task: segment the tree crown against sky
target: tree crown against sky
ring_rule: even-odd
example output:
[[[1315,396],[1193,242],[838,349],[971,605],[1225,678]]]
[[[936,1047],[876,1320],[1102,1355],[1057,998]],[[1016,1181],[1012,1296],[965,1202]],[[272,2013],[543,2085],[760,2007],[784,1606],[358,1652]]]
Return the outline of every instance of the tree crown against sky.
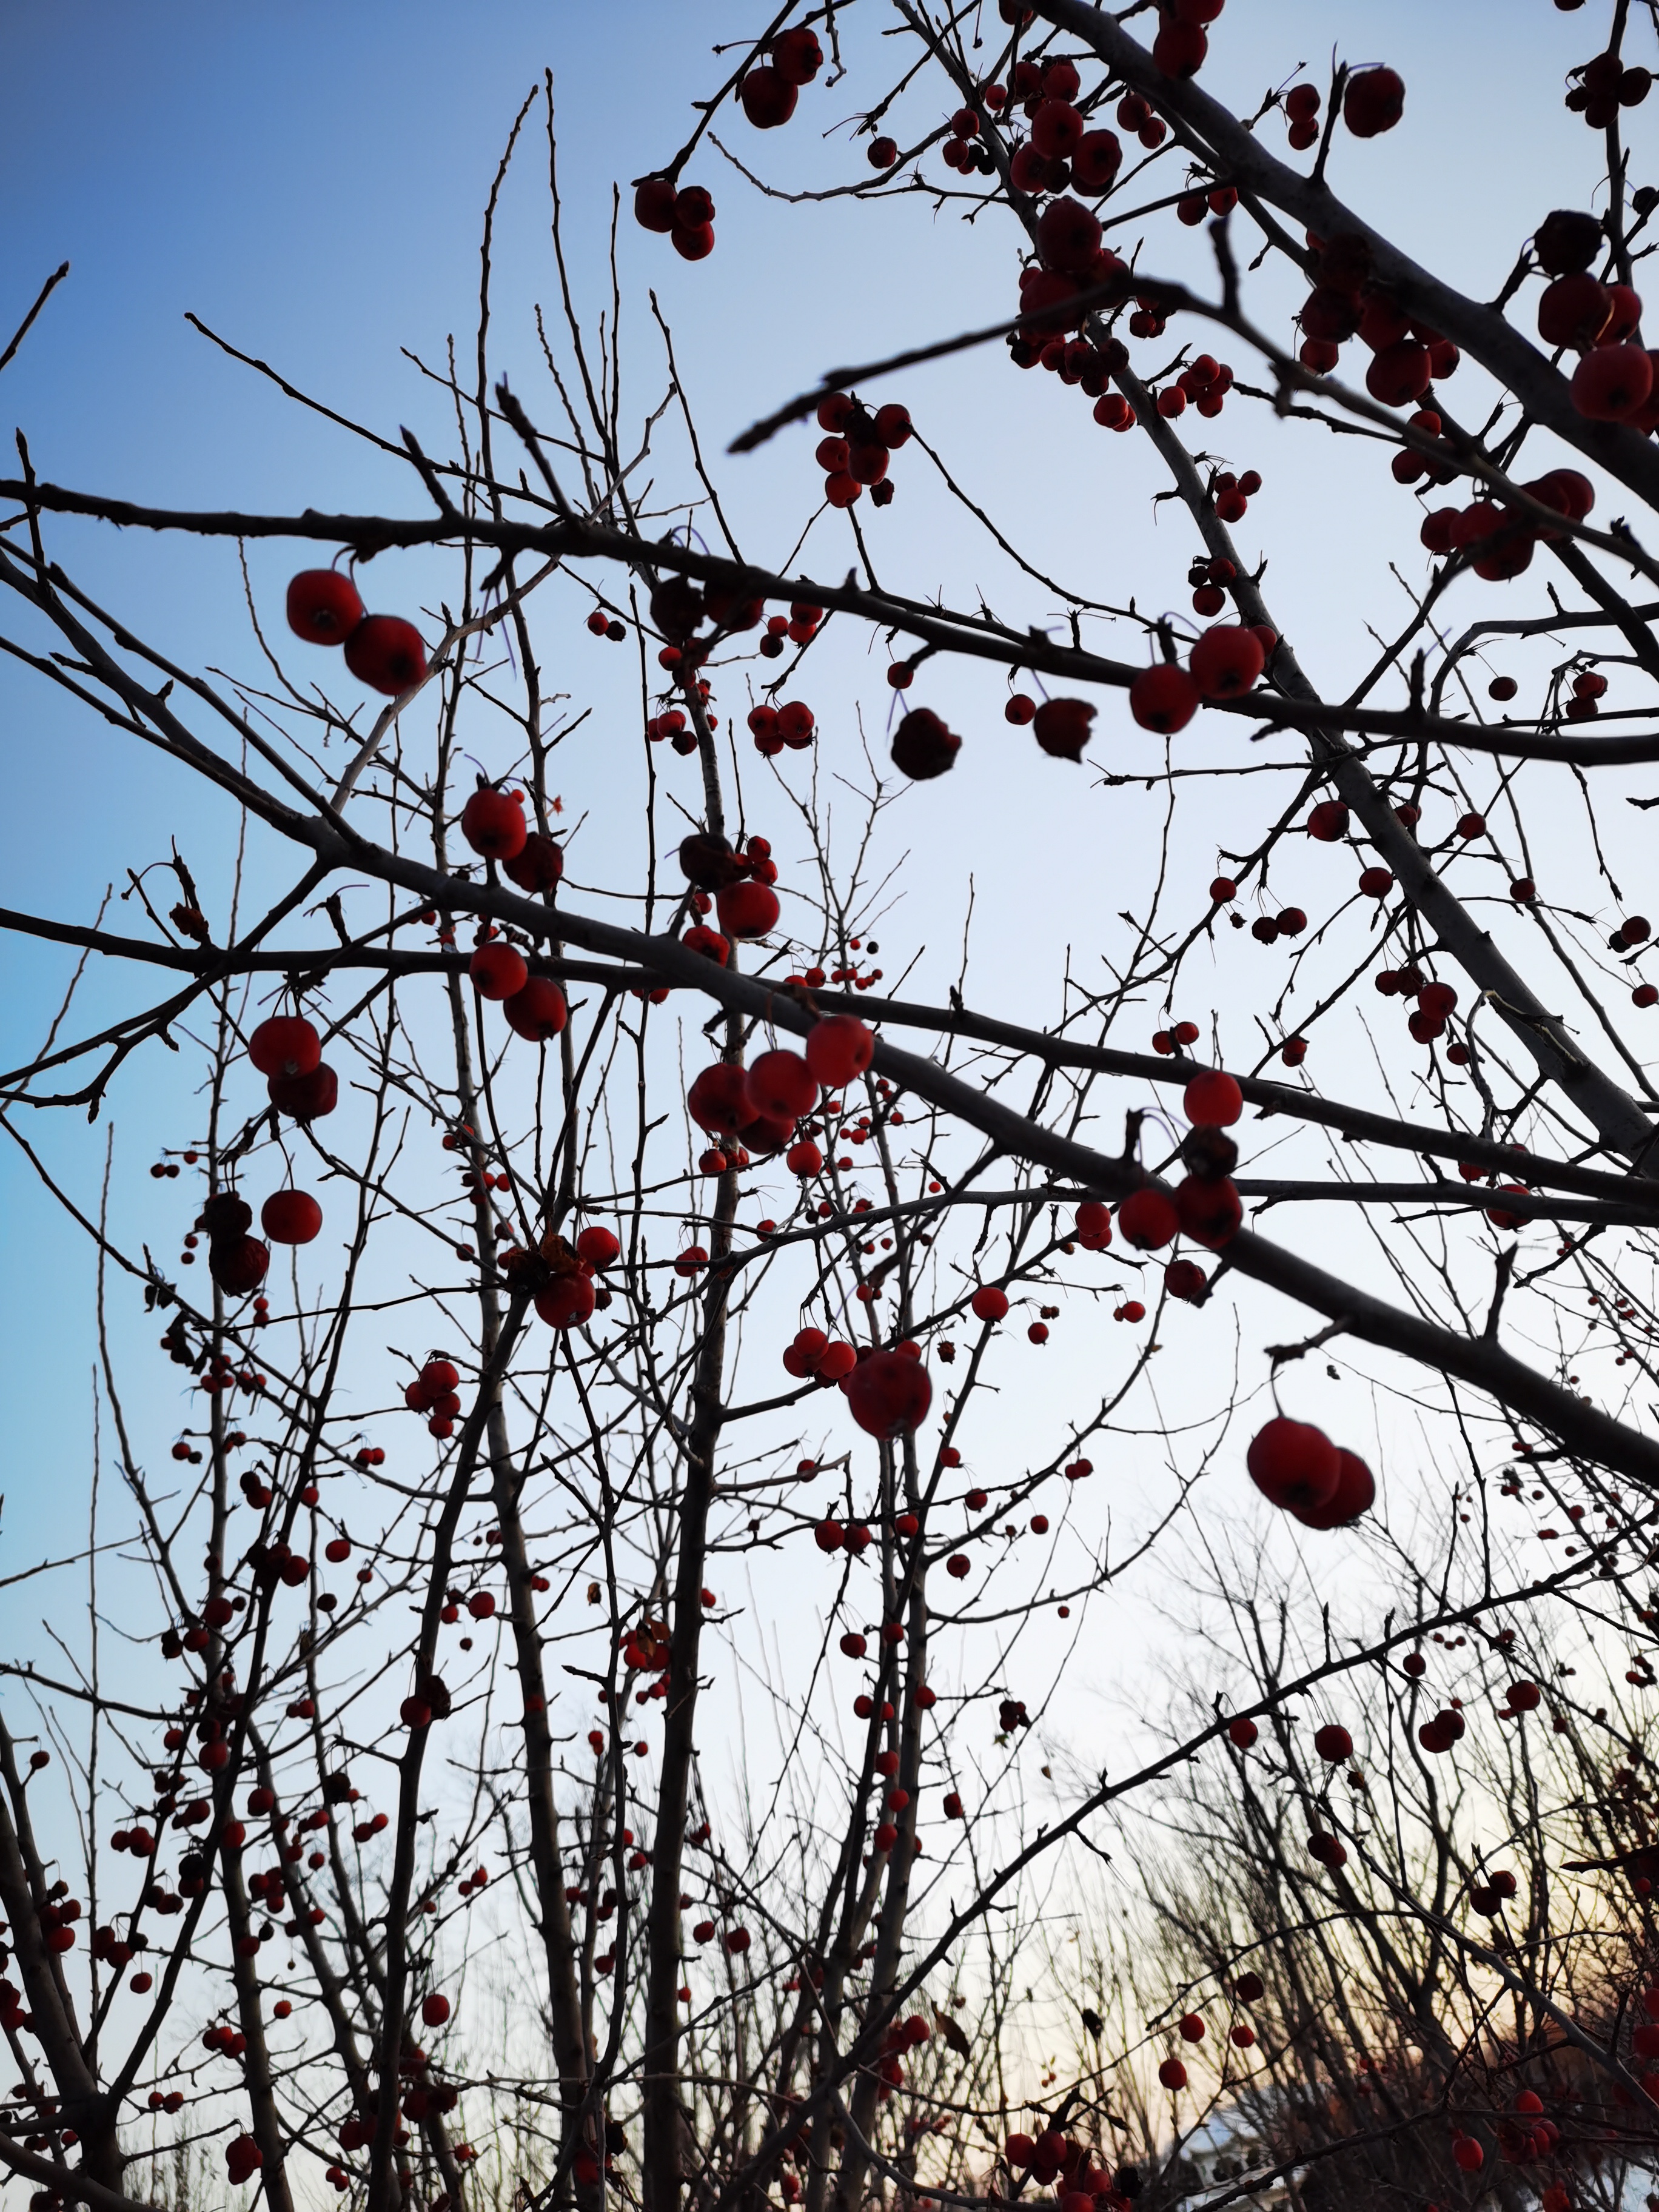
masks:
[[[1223,2190],[1618,2202],[1650,2157],[1659,2007],[1649,1922],[1653,1131],[1644,903],[1655,362],[1641,343],[1650,10],[1576,9],[1565,83],[1528,81],[1526,112],[1577,149],[1550,205],[1518,157],[1502,175],[1502,252],[1473,275],[1397,231],[1367,166],[1410,139],[1430,54],[1361,9],[1327,76],[1274,54],[1272,10],[1004,7],[784,13],[699,61],[686,138],[609,147],[614,204],[574,193],[551,80],[533,83],[489,173],[475,328],[413,359],[423,411],[344,407],[232,331],[196,324],[228,368],[373,465],[384,497],[241,502],[162,453],[112,489],[47,466],[24,425],[0,551],[11,682],[110,761],[84,791],[118,869],[5,918],[48,1009],[5,1082],[11,1149],[94,1261],[91,1495],[42,1516],[45,1627],[2,1658],[3,2163],[39,2202],[147,2203],[173,2160],[271,2202],[931,2205],[994,2197],[1108,2212],[1190,2192],[1205,2133],[1240,2145]],[[849,224],[832,376],[782,375],[743,414],[709,369],[705,279],[728,347],[768,330],[768,266]],[[229,582],[237,619],[200,653],[134,611],[146,572]],[[1294,587],[1314,547],[1352,604],[1346,673]],[[937,252],[927,329],[889,331],[881,294]],[[52,343],[54,277],[8,362]]]

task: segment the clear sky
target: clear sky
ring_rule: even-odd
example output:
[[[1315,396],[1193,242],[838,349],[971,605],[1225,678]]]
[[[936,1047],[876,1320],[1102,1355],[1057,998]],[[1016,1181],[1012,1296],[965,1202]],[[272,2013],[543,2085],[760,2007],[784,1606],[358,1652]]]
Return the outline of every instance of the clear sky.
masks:
[[[708,48],[756,20],[737,5],[366,0],[218,5],[60,0],[0,10],[0,77],[10,86],[0,319],[8,331],[60,259],[73,270],[0,385],[5,424],[22,426],[44,477],[175,506],[420,509],[408,471],[289,404],[190,328],[186,310],[349,416],[447,447],[443,402],[399,349],[432,362],[473,325],[480,209],[514,111],[552,69],[574,281],[587,316],[605,307],[611,189],[664,160],[721,66]],[[1405,125],[1388,140],[1339,149],[1337,184],[1452,278],[1490,296],[1547,210],[1586,201],[1597,143],[1555,106],[1563,69],[1586,56],[1584,23],[1536,0],[1364,5],[1356,0],[1234,0],[1215,35],[1212,87],[1249,105],[1299,64],[1400,59],[1410,82]],[[656,287],[710,449],[829,366],[994,317],[1012,297],[1016,240],[966,233],[921,198],[895,208],[793,209],[760,198],[712,151],[692,167],[720,203],[717,253],[694,269],[623,221],[619,249],[643,397],[659,375],[643,292]],[[922,979],[936,988],[956,963],[971,874],[976,897],[975,1001],[992,1012],[1050,1010],[1063,939],[1092,963],[1111,919],[1146,890],[1150,818],[1093,781],[1022,753],[1011,774],[999,716],[974,679],[950,675],[930,695],[975,737],[959,772],[902,816],[908,860],[893,946],[929,946]],[[1094,434],[1075,395],[978,356],[893,384],[959,475],[1041,564],[1104,598],[1182,607],[1189,538],[1147,504],[1158,483],[1136,441]],[[89,920],[106,884],[164,853],[173,832],[216,884],[230,859],[198,797],[23,671],[0,667],[0,740],[7,754],[6,902],[70,920]],[[1274,605],[1317,681],[1339,688],[1365,662],[1367,618],[1386,628],[1404,611],[1385,563],[1417,562],[1414,511],[1373,456],[1236,408],[1225,417],[1228,459],[1268,480],[1254,514]],[[88,1464],[90,1262],[13,1152],[0,1153],[8,1257],[0,1318],[12,1412],[5,1557],[47,1544]],[[233,556],[62,525],[52,542],[90,589],[188,665],[258,672]],[[878,554],[884,580],[961,599],[982,586],[1024,620],[1053,619],[1047,594],[1012,582],[908,463]],[[537,388],[532,301],[552,297],[538,154],[532,149],[503,211],[494,374]],[[593,809],[601,853],[624,851],[631,785],[608,764],[604,712],[636,713],[567,607],[558,679],[601,705],[592,744],[570,764],[571,804]],[[781,181],[847,177],[863,160],[837,125],[872,81],[811,89],[791,130],[766,141],[726,121],[720,135]],[[813,490],[800,434],[723,469],[738,526],[762,558],[781,558]],[[155,1144],[178,1141],[177,1066],[155,1048],[112,1100],[121,1188],[137,1190]],[[9,945],[1,1021],[15,1060],[45,1030],[68,976],[64,961]],[[819,715],[851,744],[856,708],[876,729],[888,706],[880,649],[822,672]],[[104,1139],[79,1116],[21,1125],[84,1190]],[[1100,765],[1145,764],[1145,745],[1115,702],[1103,708]],[[402,604],[439,587],[436,566],[387,561],[377,574]],[[1347,890],[1312,854],[1283,890],[1312,908]],[[1260,988],[1229,943],[1211,1003],[1235,1008]],[[1373,1078],[1358,1030],[1322,1079],[1361,1094]],[[269,605],[291,562],[274,547],[251,556],[256,596]],[[1163,233],[1164,266],[1203,276],[1202,243]],[[859,71],[872,67],[873,0],[847,15]],[[839,574],[851,548],[822,526],[805,556]],[[1208,799],[1218,847],[1237,833],[1234,786]],[[1269,276],[1261,311],[1283,331],[1293,297]],[[166,1419],[152,1352],[137,1387]],[[1250,1058],[1260,1041],[1235,1013],[1231,1051]],[[1652,138],[1645,109],[1637,118],[1637,181]],[[1453,394],[1476,412],[1478,377]]]

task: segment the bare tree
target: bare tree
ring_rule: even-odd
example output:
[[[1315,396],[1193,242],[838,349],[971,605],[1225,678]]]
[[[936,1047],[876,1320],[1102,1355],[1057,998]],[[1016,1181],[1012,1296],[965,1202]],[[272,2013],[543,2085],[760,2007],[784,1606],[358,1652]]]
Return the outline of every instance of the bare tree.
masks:
[[[614,247],[612,298],[586,307],[566,264],[550,80],[526,99],[486,204],[476,343],[426,374],[446,413],[399,435],[347,426],[408,463],[409,515],[179,511],[39,479],[21,437],[6,501],[3,644],[27,687],[47,684],[149,749],[192,799],[171,851],[131,856],[128,935],[91,921],[6,913],[17,939],[71,962],[62,1013],[5,1086],[4,1125],[100,1257],[94,1522],[63,1547],[89,1579],[58,1665],[16,1657],[0,1729],[1,2161],[45,2205],[216,2197],[542,2204],[904,2206],[1056,2191],[1070,2212],[1193,2183],[1186,2128],[1218,2099],[1308,2199],[1601,2187],[1610,2210],[1650,2153],[1658,2077],[1627,2016],[1650,1969],[1650,927],[1627,907],[1624,770],[1659,758],[1638,502],[1654,501],[1654,363],[1631,281],[1658,193],[1632,188],[1622,125],[1653,16],[1620,0],[1568,108],[1595,131],[1599,214],[1524,208],[1493,304],[1456,291],[1336,196],[1406,83],[1390,67],[1291,82],[1237,116],[1201,82],[1220,0],[772,20],[723,58],[687,144],[634,183],[634,211],[690,262],[714,252],[716,209],[690,167],[715,150],[779,199],[929,196],[1012,254],[1006,319],[836,374],[736,441],[739,456],[815,420],[823,502],[738,544],[660,318],[659,385],[643,413],[624,402]],[[1062,916],[1024,1004],[969,1004],[969,975],[919,1000],[880,988],[901,828],[965,744],[921,698],[952,662],[1001,693],[1075,804],[1142,787],[1157,888],[1105,953],[1103,987],[1070,969]],[[1001,346],[1013,370],[1051,372],[1088,423],[1149,441],[1190,546],[1196,621],[1045,574],[1041,487],[1030,514],[989,517],[894,392],[902,370]],[[1249,534],[1254,474],[1220,467],[1184,422],[1255,407],[1386,452],[1401,498],[1426,496],[1409,613],[1341,696],[1325,696],[1291,644]],[[251,641],[236,676],[206,676],[134,634],[58,557],[59,517],[149,536],[300,548],[284,610],[248,586]],[[1068,1693],[1082,1623],[1128,1620],[1144,1589],[1220,1655],[1229,1693],[1182,1690],[1123,1769],[1078,1753]],[[67,1188],[30,1127],[167,1070],[190,1139],[153,1164],[146,1228],[114,1170]],[[501,195],[545,145],[556,309],[538,318],[545,381],[514,392],[491,319]],[[878,580],[875,515],[920,455],[956,527],[981,532],[1011,612],[950,605],[933,577]],[[1376,1510],[1376,1469],[1292,1411],[1309,1360],[1412,1411],[1434,1472],[1417,1513]],[[821,78],[857,112],[851,175],[811,191],[761,178],[715,126],[775,129]],[[1217,1586],[1232,1602],[1211,1644],[1194,1619],[1209,1500],[1262,1495],[1308,1535],[1294,1580],[1251,1564],[1261,1524]],[[118,1316],[139,1299],[195,1395],[167,1456],[130,1417]],[[821,732],[803,694],[827,655],[882,646],[886,737]],[[555,641],[636,657],[641,730],[606,728],[546,675]],[[1174,2027],[1205,1979],[1262,2006],[1206,2080]],[[563,820],[561,752],[605,749],[630,835]],[[1581,1709],[1543,1656],[1567,1615],[1605,1662],[1616,1638],[1627,1689]],[[1032,1389],[1053,1322],[1113,1316],[1085,1393]],[[1352,851],[1358,873],[1316,922],[1269,891],[1313,845]],[[1477,1725],[1413,1665],[1426,1642],[1466,1648],[1506,1703]],[[1150,1435],[1166,1480],[1126,1533],[1094,1462]],[[370,611],[368,581],[400,550],[442,562],[435,608]],[[1313,1042],[1363,1008],[1369,1091],[1334,1096]],[[998,1393],[1029,1407],[1026,1463],[977,1471]],[[114,1018],[76,1029],[86,976],[164,970]],[[1079,1916],[1114,1845],[1145,1872],[1085,1943]],[[1206,228],[1207,289],[1160,272],[1179,226]],[[1308,286],[1297,333],[1274,336],[1267,264]],[[1124,695],[1128,766],[1097,769],[1100,705]],[[1500,1508],[1547,1504],[1541,1562],[1502,1534]],[[1260,1286],[1305,1316],[1295,1340],[1263,1346]],[[1217,854],[1191,787],[1227,787],[1231,842]],[[1368,1593],[1344,1619],[1322,1577],[1365,1562]],[[112,1660],[101,1575],[143,1662]],[[1339,1272],[1301,1223],[1353,1224]],[[1577,881],[1565,873],[1570,804],[1589,821]],[[1125,1117],[1119,1150],[1096,1140],[1102,1110]]]

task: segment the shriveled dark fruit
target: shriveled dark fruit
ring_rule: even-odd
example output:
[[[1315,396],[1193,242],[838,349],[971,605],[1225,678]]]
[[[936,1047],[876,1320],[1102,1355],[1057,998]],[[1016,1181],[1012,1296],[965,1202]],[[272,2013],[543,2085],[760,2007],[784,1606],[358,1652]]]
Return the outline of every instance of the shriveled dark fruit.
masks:
[[[962,740],[931,709],[917,708],[904,716],[898,726],[891,745],[891,757],[902,774],[914,780],[929,780],[948,771],[953,765]]]
[[[218,1193],[210,1197],[204,1206],[200,1218],[200,1227],[213,1242],[224,1241],[245,1235],[252,1226],[252,1211],[247,1202],[233,1193]]]
[[[695,888],[715,893],[740,880],[747,871],[744,864],[726,839],[701,831],[691,833],[681,842],[678,853],[683,873]]]
[[[556,841],[539,831],[531,830],[518,854],[503,862],[503,872],[517,887],[531,894],[543,894],[556,888],[563,873],[563,849]]]
[[[1182,1141],[1181,1156],[1192,1176],[1206,1180],[1218,1180],[1231,1175],[1238,1161],[1237,1144],[1219,1127],[1201,1125],[1190,1129]]]
[[[684,577],[671,576],[658,585],[650,596],[649,609],[652,623],[666,639],[680,643],[690,637],[702,618],[704,609],[701,592]]]
[[[1557,210],[1546,217],[1534,235],[1534,247],[1540,266],[1549,276],[1559,276],[1587,269],[1595,258],[1605,240],[1601,220],[1591,213]]]

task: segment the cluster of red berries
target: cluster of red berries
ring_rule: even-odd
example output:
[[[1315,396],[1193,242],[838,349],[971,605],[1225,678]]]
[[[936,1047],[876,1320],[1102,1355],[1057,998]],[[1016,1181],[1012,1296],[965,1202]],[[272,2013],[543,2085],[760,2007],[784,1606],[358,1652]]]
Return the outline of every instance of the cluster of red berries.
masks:
[[[1030,126],[1030,137],[1023,142],[1014,131],[1007,134],[1013,187],[1035,198],[1075,189],[1096,197],[1109,191],[1122,163],[1122,145],[1109,128],[1091,128],[1089,118],[1075,103],[1081,85],[1078,70],[1068,59],[1057,58],[1041,64],[1028,59],[1015,63],[1011,91]],[[1150,106],[1131,94],[1120,106],[1119,119],[1127,130],[1141,127],[1123,114],[1131,103],[1152,122]],[[1000,86],[988,86],[983,95],[987,107],[1004,106]],[[1165,134],[1162,123],[1156,123],[1159,143]]]
[[[823,64],[823,55],[818,39],[811,28],[804,26],[785,31],[763,51],[763,58],[746,70],[738,86],[738,96],[750,123],[757,129],[772,129],[786,125],[796,110],[799,88],[812,81]]]
[[[1180,416],[1190,400],[1200,415],[1210,419],[1222,413],[1226,392],[1232,386],[1234,374],[1230,365],[1218,362],[1212,355],[1202,354],[1183,369],[1173,383],[1164,386],[1158,394],[1158,405],[1160,415],[1170,420]],[[1236,478],[1234,484],[1225,487],[1228,491],[1242,488],[1243,480]],[[1261,479],[1257,475],[1254,489],[1260,489]],[[1245,489],[1242,495],[1248,500],[1250,492]]]
[[[817,447],[815,459],[825,472],[824,497],[832,507],[849,508],[869,486],[873,504],[884,507],[895,495],[888,473],[890,454],[902,447],[913,434],[909,410],[898,403],[888,403],[872,412],[851,395],[837,392],[826,394],[817,405],[817,422],[826,434]]]
[[[1306,912],[1297,907],[1288,907],[1275,915],[1260,915],[1250,925],[1251,934],[1256,940],[1264,944],[1273,944],[1280,936],[1295,938],[1308,926]]]
[[[1407,447],[1395,453],[1390,466],[1395,481],[1407,485],[1425,479],[1436,484],[1452,482],[1458,472],[1456,464],[1451,458],[1431,457]],[[1440,440],[1443,427],[1441,416],[1433,409],[1419,409],[1408,418],[1407,428],[1429,439]]]
[[[1211,477],[1208,488],[1210,497],[1218,519],[1230,526],[1242,520],[1248,511],[1249,501],[1261,489],[1263,480],[1259,471],[1249,469],[1241,474],[1227,471],[1216,471]]]
[[[568,1018],[568,1004],[559,987],[549,977],[532,975],[523,954],[514,946],[502,940],[488,924],[479,933],[481,939],[469,962],[468,974],[481,999],[501,1003],[505,1018],[515,1033],[531,1042],[545,1043],[562,1031]]]
[[[258,1289],[268,1270],[270,1257],[268,1247],[250,1234],[252,1218],[252,1210],[246,1201],[231,1193],[219,1193],[209,1197],[196,1226],[210,1237],[209,1267],[215,1283],[228,1296],[245,1296]]]
[[[621,620],[608,615],[603,609],[596,608],[586,617],[586,627],[592,635],[615,642],[623,641],[627,635],[626,627]]]
[[[1200,1034],[1200,1027],[1188,1019],[1172,1024],[1170,1029],[1155,1032],[1152,1040],[1152,1050],[1161,1056],[1172,1056],[1197,1042]],[[1236,896],[1236,887],[1229,878],[1218,878],[1217,883],[1228,883],[1227,896]]]
[[[1375,980],[1376,988],[1385,995],[1398,994],[1411,997],[1414,1006],[1407,1020],[1411,1036],[1420,1043],[1430,1044],[1443,1036],[1459,1000],[1456,987],[1444,981],[1426,980],[1414,966],[1406,970],[1380,971]],[[1467,1048],[1455,1043],[1447,1049],[1455,1064],[1464,1065],[1468,1058]]]
[[[787,1373],[799,1379],[814,1378],[825,1382],[841,1382],[857,1364],[858,1352],[851,1343],[830,1338],[824,1331],[811,1326],[803,1327],[781,1356]]]
[[[1375,1502],[1376,1485],[1370,1469],[1355,1454],[1337,1446],[1317,1426],[1279,1416],[1269,1421],[1253,1440],[1247,1455],[1247,1469],[1258,1489],[1273,1504],[1310,1528],[1326,1529],[1346,1526],[1359,1518]]]
[[[243,2185],[263,2166],[263,2154],[252,2135],[243,2132],[233,2136],[225,2148],[225,2163],[228,2179],[234,2185]]]
[[[579,1233],[573,1250],[555,1236],[544,1240],[540,1255],[553,1270],[551,1279],[538,1292],[533,1302],[539,1319],[561,1332],[585,1324],[591,1317],[600,1297],[593,1279],[596,1273],[613,1264],[621,1253],[620,1243],[612,1231],[602,1224],[591,1224]],[[607,1290],[603,1295],[608,1305],[611,1294]]]
[[[1126,398],[1107,388],[1111,375],[1127,363],[1127,351],[1120,340],[1113,338],[1098,346],[1085,337],[1066,337],[1062,332],[1046,337],[1014,332],[1009,339],[1010,359],[1021,369],[1039,366],[1059,377],[1064,385],[1079,386],[1085,396],[1094,400],[1093,418],[1101,427],[1123,431],[1132,428],[1137,419]],[[1033,333],[1039,333],[1044,319],[1036,317],[1032,323]]]
[[[1595,719],[1600,714],[1599,702],[1607,690],[1607,679],[1594,670],[1583,670],[1573,678],[1569,698],[1565,708],[1565,720],[1574,722]]]
[[[1653,82],[1651,74],[1645,67],[1626,64],[1619,54],[1605,51],[1568,73],[1575,81],[1564,99],[1567,109],[1582,113],[1587,125],[1594,130],[1606,130],[1615,121],[1621,108],[1639,106],[1647,97]]]
[[[653,743],[667,738],[678,754],[689,755],[696,750],[698,740],[696,732],[689,728],[686,714],[679,708],[670,708],[648,719],[645,726],[647,738]]]
[[[955,112],[950,118],[947,136],[941,148],[941,157],[946,167],[963,176],[977,173],[989,177],[996,175],[996,162],[989,147],[981,139],[979,112],[973,106],[964,106]],[[980,88],[978,96],[987,109],[994,113],[1003,106],[1006,97],[1004,88],[994,82]],[[885,168],[892,163],[876,161],[873,149],[870,157],[875,166]]]
[[[454,1419],[460,1411],[459,1370],[447,1358],[432,1358],[424,1364],[414,1379],[404,1389],[404,1403],[412,1413],[428,1415],[428,1432],[441,1441],[453,1433]]]
[[[656,177],[645,179],[636,188],[635,200],[635,220],[646,230],[671,236],[675,250],[688,261],[699,261],[713,252],[714,204],[707,189],[694,185],[678,189],[668,178]]]
[[[778,924],[781,908],[773,888],[779,874],[767,838],[752,835],[739,854],[726,838],[696,831],[681,842],[678,856],[682,871],[693,888],[692,907],[704,916],[714,908],[724,935],[700,925],[687,931],[684,942],[725,966],[731,950],[726,939],[757,939],[767,936]]]
[[[1177,205],[1177,216],[1182,223],[1188,228],[1199,226],[1207,215],[1222,217],[1231,213],[1237,204],[1238,194],[1235,187],[1227,185],[1196,190],[1183,197]]]
[[[1053,2186],[1057,2202],[1063,2205],[1068,2196],[1076,2195],[1109,2207],[1130,2203],[1139,2192],[1141,2178],[1133,2166],[1121,2166],[1114,2172],[1094,2164],[1097,2154],[1085,2144],[1072,2141],[1057,2128],[1050,2127],[1036,2137],[1023,2132],[1010,2133],[1005,2142],[1005,2154],[1010,2168],[1027,2172],[1042,2190]]]
[[[321,1041],[313,1025],[301,1016],[276,1016],[260,1023],[249,1038],[248,1056],[254,1067],[267,1078],[268,1095],[273,1108],[303,1124],[331,1113],[337,1104],[338,1085],[337,1073],[321,1059]]]
[[[1540,297],[1538,313],[1539,335],[1552,347],[1572,349],[1582,356],[1571,378],[1571,397],[1578,411],[1590,420],[1622,422],[1645,435],[1659,428],[1659,394],[1655,388],[1656,358],[1639,345],[1628,343],[1641,323],[1642,301],[1631,286],[1620,283],[1603,284],[1589,271],[1606,240],[1602,226],[1593,215],[1556,210],[1534,234],[1534,248],[1540,270],[1552,279]]]
[[[1162,662],[1136,676],[1128,690],[1131,714],[1139,726],[1161,734],[1171,734],[1186,726],[1201,703],[1243,696],[1259,682],[1279,639],[1268,627],[1216,624],[1203,633],[1192,647],[1186,669],[1175,661]]]
[[[1316,86],[1305,82],[1291,87],[1285,95],[1283,104],[1288,126],[1287,135],[1290,146],[1295,150],[1307,150],[1317,143],[1320,135],[1319,114],[1323,97]]]
[[[1206,558],[1196,557],[1190,568],[1187,580],[1193,594],[1192,603],[1194,611],[1207,619],[1222,612],[1226,605],[1226,587],[1236,580],[1237,572],[1234,562],[1224,557]]]
[[[774,757],[785,749],[805,750],[811,745],[817,727],[812,709],[802,702],[787,702],[779,708],[763,703],[751,710],[748,717],[748,726],[754,738],[757,750],[763,757]]]
[[[419,632],[407,621],[390,615],[368,615],[352,579],[331,568],[301,572],[292,579],[287,589],[286,611],[290,630],[307,642],[325,647],[343,647],[346,663],[353,674],[372,689],[390,696],[401,696],[420,682],[426,672],[426,654]]]
[[[1068,196],[1053,200],[1036,221],[1037,262],[1022,270],[1019,281],[1020,320],[1016,337],[1027,343],[1079,325],[1089,309],[1079,304],[1085,294],[1106,289],[1103,307],[1126,295],[1131,277],[1125,264],[1103,243],[1099,218],[1079,200]]]
[[[528,826],[524,793],[482,783],[468,799],[460,817],[461,832],[473,851],[487,860],[496,861],[516,887],[531,895],[546,895],[556,889],[563,873],[563,848],[554,840]]]
[[[782,1048],[761,1054],[747,1070],[734,1062],[718,1062],[703,1070],[689,1088],[686,1105],[693,1121],[719,1142],[714,1151],[703,1156],[703,1172],[721,1173],[738,1158],[787,1151],[787,1163],[795,1173],[815,1175],[823,1166],[823,1155],[810,1138],[796,1142],[797,1125],[814,1112],[821,1087],[837,1091],[869,1066],[874,1048],[874,1035],[854,1016],[838,1015],[823,1018],[808,1034],[803,1054]]]
[[[1535,544],[1564,536],[1491,499],[1481,497],[1462,508],[1443,507],[1425,513],[1419,532],[1420,543],[1433,554],[1464,553],[1474,574],[1486,580],[1505,580],[1522,573],[1529,565]],[[1559,467],[1522,487],[1531,497],[1574,522],[1582,521],[1594,506],[1595,489],[1581,471]]]
[[[1314,287],[1297,318],[1303,335],[1299,357],[1308,369],[1323,375],[1337,367],[1341,344],[1357,336],[1373,355],[1366,374],[1366,389],[1384,405],[1404,406],[1421,399],[1433,380],[1443,380],[1455,372],[1461,359],[1457,348],[1431,326],[1408,317],[1374,279],[1370,242],[1358,234],[1344,234],[1328,240],[1307,234]]]
[[[767,617],[765,632],[759,642],[759,650],[763,658],[775,659],[782,657],[789,643],[802,647],[812,641],[823,621],[825,610],[808,602],[792,602],[789,617],[776,615]]]

